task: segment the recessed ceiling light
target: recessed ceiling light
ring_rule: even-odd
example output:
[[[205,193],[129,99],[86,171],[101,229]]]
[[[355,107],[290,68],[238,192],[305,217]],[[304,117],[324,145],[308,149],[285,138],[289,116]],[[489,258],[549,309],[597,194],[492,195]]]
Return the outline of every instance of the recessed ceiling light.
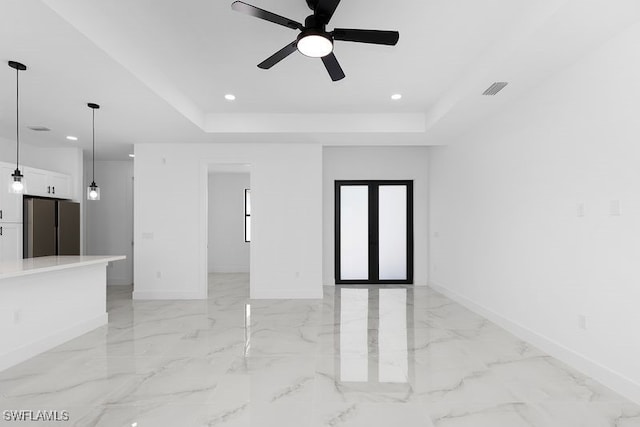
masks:
[[[398,94],[393,94],[391,97],[392,100],[400,100],[402,98],[402,94],[396,93]]]
[[[135,154],[129,154],[130,159],[131,158],[134,158],[135,156]]]
[[[231,101],[235,100],[236,99],[235,95],[231,94],[227,94],[224,96],[226,100]]]
[[[66,136],[66,139],[72,141],[77,141],[78,139],[77,137],[73,136]]]

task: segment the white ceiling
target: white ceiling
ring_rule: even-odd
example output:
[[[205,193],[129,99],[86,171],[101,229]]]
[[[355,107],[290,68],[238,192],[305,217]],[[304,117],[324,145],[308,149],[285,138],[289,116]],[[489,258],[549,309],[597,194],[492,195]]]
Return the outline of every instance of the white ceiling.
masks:
[[[25,126],[40,125],[53,129],[47,133],[23,132],[23,142],[48,146],[67,145],[66,135],[79,136],[82,148],[90,147],[91,114],[85,103],[96,102],[103,106],[96,114],[98,159],[126,159],[132,144],[151,142],[318,142],[326,144],[441,144],[499,109],[640,18],[640,3],[636,0],[406,0],[397,3],[378,0],[343,0],[328,27],[391,29],[400,31],[400,41],[395,47],[336,42],[335,53],[348,77],[332,83],[319,59],[310,59],[296,53],[269,70],[260,70],[255,65],[295,39],[298,32],[232,11],[231,0],[1,0],[0,5],[0,59],[22,61],[30,68],[21,74],[22,105],[21,122]],[[15,70],[0,66],[0,137],[15,138]],[[301,22],[310,12],[304,0],[247,0],[254,5]],[[495,81],[511,82],[497,97],[482,97],[480,93]],[[236,94],[237,100],[230,103],[223,98],[226,93]],[[392,93],[403,93],[401,101],[390,101]]]

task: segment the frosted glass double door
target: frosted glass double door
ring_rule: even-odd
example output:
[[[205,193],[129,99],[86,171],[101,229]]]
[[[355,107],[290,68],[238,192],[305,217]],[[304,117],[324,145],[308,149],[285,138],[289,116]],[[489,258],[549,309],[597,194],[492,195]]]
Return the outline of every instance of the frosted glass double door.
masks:
[[[411,284],[413,280],[413,216],[412,181],[335,181],[335,278],[337,284],[383,284],[388,283]]]

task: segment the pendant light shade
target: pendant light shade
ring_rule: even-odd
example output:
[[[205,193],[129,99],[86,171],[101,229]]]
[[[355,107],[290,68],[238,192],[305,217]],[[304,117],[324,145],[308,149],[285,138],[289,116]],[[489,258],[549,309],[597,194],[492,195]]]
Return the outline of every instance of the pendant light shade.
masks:
[[[12,175],[13,179],[13,180],[11,184],[11,192],[18,194],[20,194],[24,193],[24,183],[23,179],[24,177],[19,169],[16,169]]]
[[[8,190],[13,193],[20,194],[24,193],[25,187],[24,177],[19,168],[19,72],[28,69],[24,64],[14,61],[8,61],[8,66],[16,70],[16,168],[12,176],[11,184]]]
[[[91,184],[87,187],[87,200],[100,200],[100,189],[95,182],[95,110],[100,108],[99,104],[92,103],[88,103],[87,106],[92,109],[92,173],[92,180]]]
[[[88,200],[100,200],[100,188],[93,181],[87,189],[87,196]]]

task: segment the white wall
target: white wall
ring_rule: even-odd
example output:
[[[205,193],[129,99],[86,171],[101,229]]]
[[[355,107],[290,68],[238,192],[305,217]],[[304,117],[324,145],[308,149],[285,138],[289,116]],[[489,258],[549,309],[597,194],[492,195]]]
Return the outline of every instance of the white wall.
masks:
[[[322,194],[322,149],[320,145],[292,144],[139,144],[135,146],[134,231],[135,250],[134,298],[143,299],[182,298],[205,298],[207,290],[207,172],[210,164],[250,164],[252,199],[252,225],[250,294],[252,298],[322,298]]]
[[[640,78],[640,56],[633,54],[640,43],[640,26],[636,25],[571,67],[561,71],[487,123],[453,142],[449,147],[432,149],[430,157],[431,252],[430,279],[436,286],[536,344],[639,402],[640,398],[640,344],[637,329],[640,324],[640,243]],[[579,328],[579,316],[586,316],[586,329]]]
[[[335,251],[334,225],[335,221],[334,180],[414,180],[413,196],[414,200],[414,285],[427,285],[428,213],[428,147],[324,147],[323,152],[323,284],[334,285]]]
[[[249,255],[250,243],[245,242],[244,227],[244,190],[250,187],[250,175],[246,173],[209,173],[208,181],[208,272],[229,273],[239,272],[237,273],[249,272]]]
[[[86,201],[86,254],[91,255],[125,255],[127,259],[114,263],[110,263],[107,269],[107,285],[129,285],[133,283],[133,246],[133,161],[95,161],[95,180],[100,189],[100,201]],[[89,161],[85,166],[85,192],[92,179],[92,165]]]

